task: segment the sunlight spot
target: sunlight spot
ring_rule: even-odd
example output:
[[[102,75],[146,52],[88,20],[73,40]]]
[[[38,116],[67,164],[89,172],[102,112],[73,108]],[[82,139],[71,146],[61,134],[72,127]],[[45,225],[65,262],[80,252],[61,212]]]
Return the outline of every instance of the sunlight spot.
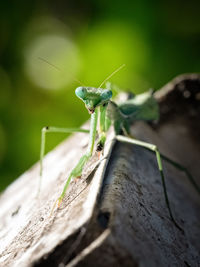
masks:
[[[46,34],[35,38],[27,48],[25,54],[25,71],[32,82],[41,87],[47,89],[60,89],[73,82],[75,78],[74,78],[79,68],[79,64],[78,53],[77,49],[75,45],[70,39],[65,36],[53,34]]]

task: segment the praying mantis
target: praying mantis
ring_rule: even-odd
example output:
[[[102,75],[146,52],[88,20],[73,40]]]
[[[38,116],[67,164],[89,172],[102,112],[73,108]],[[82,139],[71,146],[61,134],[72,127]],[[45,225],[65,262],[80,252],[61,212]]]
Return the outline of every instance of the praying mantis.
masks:
[[[91,117],[90,124],[90,130],[79,128],[70,128],[46,127],[42,128],[41,137],[40,162],[40,181],[41,181],[43,169],[43,159],[45,151],[46,134],[52,132],[60,132],[65,133],[80,132],[89,133],[89,141],[86,153],[82,156],[76,166],[72,169],[60,195],[54,205],[53,210],[57,202],[59,207],[64,197],[72,179],[79,177],[81,177],[83,169],[86,164],[92,156],[95,150],[100,152],[103,151],[106,139],[107,132],[111,125],[114,125],[115,139],[121,142],[128,143],[139,146],[151,151],[155,154],[162,184],[166,204],[171,220],[178,229],[183,231],[182,229],[176,221],[173,215],[168,196],[161,158],[168,162],[181,171],[183,171],[200,195],[200,189],[192,176],[187,169],[179,164],[160,153],[158,148],[156,145],[138,140],[132,137],[130,133],[130,127],[134,122],[139,120],[144,121],[153,121],[159,119],[159,109],[158,104],[154,97],[152,90],[143,93],[138,95],[135,95],[130,99],[118,105],[112,100],[112,87],[105,89],[101,88],[106,81],[114,74],[121,69],[125,65],[123,65],[106,78],[98,88],[81,86],[75,89],[75,93],[78,98],[83,101]],[[97,134],[98,138],[96,149],[95,148],[95,143]]]

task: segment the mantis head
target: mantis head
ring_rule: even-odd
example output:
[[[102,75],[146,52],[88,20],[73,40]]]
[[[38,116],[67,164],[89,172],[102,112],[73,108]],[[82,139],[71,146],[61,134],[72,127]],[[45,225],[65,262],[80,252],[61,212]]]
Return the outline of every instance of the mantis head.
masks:
[[[77,87],[75,91],[76,96],[81,99],[84,103],[90,114],[94,113],[96,107],[100,106],[101,105],[106,105],[109,101],[112,96],[112,91],[110,90],[98,88],[90,87]]]

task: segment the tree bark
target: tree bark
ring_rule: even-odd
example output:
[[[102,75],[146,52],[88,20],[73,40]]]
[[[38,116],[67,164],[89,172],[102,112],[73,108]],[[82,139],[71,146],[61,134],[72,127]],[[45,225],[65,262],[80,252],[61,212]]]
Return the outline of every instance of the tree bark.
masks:
[[[103,159],[98,160],[96,153],[86,167],[82,178],[77,181],[72,181],[62,204],[49,216],[53,204],[60,194],[67,177],[79,158],[85,152],[88,138],[86,134],[78,133],[65,141],[45,157],[44,164],[44,172],[41,191],[39,197],[36,196],[39,179],[39,164],[34,166],[20,177],[0,196],[0,266],[96,266],[142,266],[146,267],[163,266],[200,266],[200,223],[200,197],[189,182],[184,172],[178,170],[165,161],[163,162],[168,194],[174,217],[184,232],[175,227],[169,216],[164,198],[162,185],[158,169],[155,155],[141,147],[113,141],[114,133],[110,130],[106,144]],[[137,138],[157,145],[162,153],[187,167],[199,185],[200,133],[200,75],[194,74],[186,74],[174,79],[155,94],[160,106],[161,117],[158,123],[150,123],[138,122],[133,125],[132,130],[133,135]]]

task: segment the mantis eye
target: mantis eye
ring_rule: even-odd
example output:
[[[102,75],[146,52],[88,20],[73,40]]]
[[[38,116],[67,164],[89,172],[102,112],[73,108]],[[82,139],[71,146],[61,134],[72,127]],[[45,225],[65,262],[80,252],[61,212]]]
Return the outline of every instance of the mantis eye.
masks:
[[[76,88],[75,92],[76,96],[83,100],[85,100],[86,96],[86,92],[87,94],[86,89],[85,87],[79,87],[77,88]]]
[[[105,100],[103,101],[109,100],[112,96],[112,91],[110,90],[104,90],[101,95],[102,100]]]

